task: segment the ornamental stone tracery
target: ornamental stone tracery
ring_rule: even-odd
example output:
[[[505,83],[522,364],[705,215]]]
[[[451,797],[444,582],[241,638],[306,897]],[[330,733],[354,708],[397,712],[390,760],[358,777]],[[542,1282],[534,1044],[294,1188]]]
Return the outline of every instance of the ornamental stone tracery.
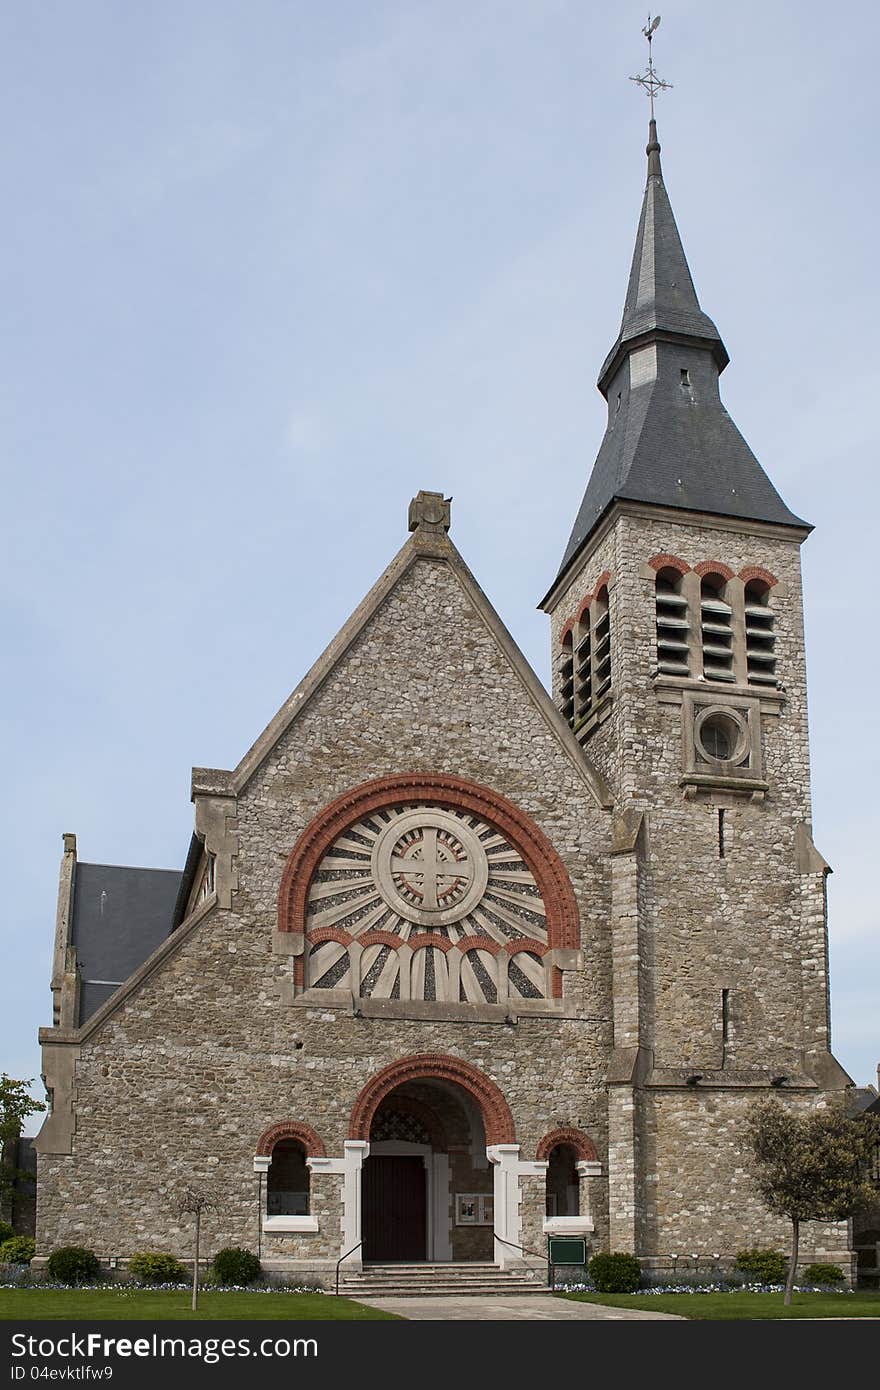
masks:
[[[307,989],[352,989],[361,997],[496,1004],[501,999],[545,999],[548,994],[544,955],[548,948],[547,914],[541,891],[521,854],[497,828],[469,810],[408,804],[378,808],[344,829],[324,853],[310,882],[306,911]]]

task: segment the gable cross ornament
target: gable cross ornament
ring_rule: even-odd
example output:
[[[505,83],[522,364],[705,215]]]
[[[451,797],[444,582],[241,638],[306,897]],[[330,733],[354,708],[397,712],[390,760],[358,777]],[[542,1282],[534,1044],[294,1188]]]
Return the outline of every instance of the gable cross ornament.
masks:
[[[653,18],[649,14],[647,23],[643,31],[648,43],[649,58],[646,72],[630,79],[639,85],[648,93],[650,102],[650,120],[654,120],[654,98],[661,91],[671,89],[673,84],[667,83],[658,76],[653,66],[652,55],[652,44],[653,36],[660,23],[660,15]]]

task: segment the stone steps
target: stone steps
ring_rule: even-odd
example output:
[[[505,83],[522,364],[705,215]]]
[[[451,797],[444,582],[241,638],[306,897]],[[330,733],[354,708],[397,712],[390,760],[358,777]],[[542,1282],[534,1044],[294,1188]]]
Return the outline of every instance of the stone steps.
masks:
[[[498,1295],[548,1292],[542,1270],[524,1271],[499,1270],[493,1263],[467,1263],[366,1265],[362,1271],[343,1274],[340,1280],[340,1292],[351,1297],[430,1297],[481,1296],[494,1297]]]

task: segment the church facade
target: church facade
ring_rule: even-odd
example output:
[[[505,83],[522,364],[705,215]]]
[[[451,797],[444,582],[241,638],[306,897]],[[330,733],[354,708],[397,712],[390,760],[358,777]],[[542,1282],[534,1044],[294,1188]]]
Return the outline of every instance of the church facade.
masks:
[[[425,1262],[541,1272],[549,1234],[585,1237],[589,1249],[632,1251],[653,1271],[731,1261],[741,1247],[782,1244],[786,1229],[759,1204],[742,1146],[745,1114],[756,1097],[775,1094],[796,1108],[820,1105],[852,1083],[830,1054],[825,863],[812,843],[799,549],[810,530],[783,502],[721,404],[717,379],[729,359],[716,328],[699,306],[667,194],[652,120],[645,195],[620,333],[599,375],[609,422],[559,573],[544,600],[553,652],[552,697],[535,676],[449,537],[450,506],[441,493],[420,492],[409,508],[409,539],[342,630],[234,771],[194,768],[195,836],[182,874],[85,864],[65,835],[53,969],[54,1023],[40,1032],[51,1108],[38,1139],[38,1258],[63,1244],[85,1244],[119,1266],[139,1250],[191,1251],[175,1195],[183,1185],[206,1192],[208,1245],[245,1245],[269,1268],[331,1281],[336,1267]],[[847,1227],[810,1224],[802,1256],[849,1264]]]

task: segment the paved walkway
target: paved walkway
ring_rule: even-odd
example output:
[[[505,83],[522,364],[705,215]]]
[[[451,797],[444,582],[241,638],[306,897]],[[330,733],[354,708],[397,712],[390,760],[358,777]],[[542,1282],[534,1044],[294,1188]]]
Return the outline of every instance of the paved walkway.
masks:
[[[361,1298],[357,1301],[382,1310],[393,1313],[409,1320],[609,1320],[684,1320],[676,1315],[632,1309],[619,1308],[541,1295],[472,1296]]]

